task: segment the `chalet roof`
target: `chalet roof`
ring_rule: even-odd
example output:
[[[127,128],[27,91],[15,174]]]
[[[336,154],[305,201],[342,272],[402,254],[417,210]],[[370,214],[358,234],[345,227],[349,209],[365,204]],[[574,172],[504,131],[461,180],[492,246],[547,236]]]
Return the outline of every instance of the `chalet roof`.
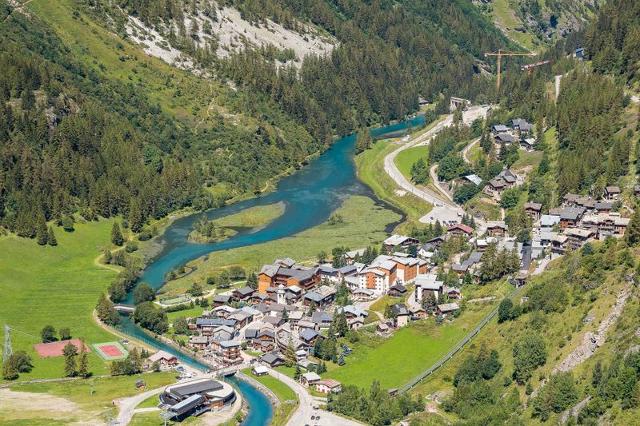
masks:
[[[315,323],[317,324],[331,322],[332,320],[332,316],[326,312],[324,311],[314,311],[312,315],[311,320]]]
[[[409,315],[409,313],[408,309],[404,303],[396,303],[391,306],[391,310],[396,316],[400,316]]]
[[[469,226],[464,224],[459,223],[448,227],[447,231],[450,232],[453,230],[459,229],[460,230],[467,234],[472,234],[474,229]]]
[[[500,228],[504,230],[507,230],[507,226],[505,222],[503,221],[488,221],[486,227],[488,228],[486,229]]]
[[[542,215],[540,219],[540,225],[543,227],[551,227],[559,223],[560,219],[559,215]]]
[[[524,209],[527,210],[533,210],[537,212],[540,212],[542,209],[542,205],[541,203],[531,202],[527,202],[526,204],[525,202]]]
[[[495,138],[498,141],[504,143],[511,143],[515,141],[515,139],[511,134],[504,132],[496,135]]]
[[[308,328],[304,328],[299,334],[299,337],[303,340],[307,342],[311,341],[312,340],[318,336],[319,334],[316,330]]]
[[[415,279],[415,283],[416,287],[420,287],[426,290],[440,290],[444,285],[442,281],[438,281],[436,274],[418,274]]]
[[[260,358],[262,361],[270,365],[272,365],[278,362],[280,362],[284,361],[284,358],[277,352],[272,352],[262,355]]]
[[[411,237],[395,234],[391,236],[384,240],[384,245],[395,246],[400,245],[408,242],[411,243],[416,243],[417,241],[416,239]]]
[[[561,220],[570,220],[574,221],[584,214],[585,210],[586,209],[579,207],[575,207],[577,208],[566,208],[561,210],[560,216]]]
[[[252,288],[248,286],[244,286],[233,291],[237,293],[238,293],[242,296],[248,296],[252,294],[255,290]]]
[[[287,257],[287,258],[280,259],[276,259],[274,262],[274,264],[278,264],[285,267],[289,268],[293,267],[296,263],[295,260],[292,259]]]
[[[506,132],[510,130],[506,125],[502,124],[497,124],[492,126],[492,131],[496,132],[497,133],[502,132]]]
[[[607,186],[605,189],[605,191],[609,194],[619,194],[621,191],[619,187],[617,186]]]

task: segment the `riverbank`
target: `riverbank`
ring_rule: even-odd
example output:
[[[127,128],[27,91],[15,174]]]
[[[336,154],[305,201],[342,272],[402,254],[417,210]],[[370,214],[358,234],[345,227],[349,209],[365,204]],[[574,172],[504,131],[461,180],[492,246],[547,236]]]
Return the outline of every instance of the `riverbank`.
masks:
[[[370,198],[363,196],[352,196],[343,201],[343,205],[334,212],[335,222],[329,221],[292,236],[260,244],[217,252],[212,256],[208,256],[189,262],[188,266],[197,269],[187,278],[170,281],[163,287],[163,293],[167,295],[183,294],[195,282],[200,282],[207,291],[212,287],[206,284],[206,279],[211,275],[219,272],[224,268],[231,266],[242,266],[247,272],[258,270],[263,264],[272,262],[276,257],[292,257],[298,261],[311,263],[317,261],[317,255],[322,251],[329,254],[334,247],[345,246],[354,249],[381,243],[387,236],[387,226],[400,220],[401,216],[377,204]]]

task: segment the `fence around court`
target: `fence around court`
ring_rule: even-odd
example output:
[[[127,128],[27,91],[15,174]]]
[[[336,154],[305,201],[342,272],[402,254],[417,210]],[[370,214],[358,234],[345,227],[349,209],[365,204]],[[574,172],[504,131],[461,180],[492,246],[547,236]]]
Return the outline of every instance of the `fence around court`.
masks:
[[[423,380],[432,374],[441,367],[448,361],[481,331],[483,327],[487,325],[495,316],[498,312],[499,307],[496,307],[488,314],[461,340],[446,354],[428,369],[424,371],[397,390],[400,394],[408,391],[414,387]],[[507,297],[512,298],[518,294],[523,287],[519,287],[514,289]]]

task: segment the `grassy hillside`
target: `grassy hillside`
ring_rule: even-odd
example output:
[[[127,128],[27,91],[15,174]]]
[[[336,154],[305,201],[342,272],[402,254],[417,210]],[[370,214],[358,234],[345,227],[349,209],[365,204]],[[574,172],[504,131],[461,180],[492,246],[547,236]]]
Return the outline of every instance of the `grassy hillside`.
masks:
[[[605,327],[606,343],[596,349],[594,354],[570,369],[577,392],[577,399],[570,406],[588,396],[599,395],[602,390],[594,389],[591,381],[595,365],[599,360],[605,368],[621,361],[640,341],[636,334],[638,310],[637,298],[632,293],[619,317],[613,314],[622,290],[630,285],[624,278],[626,272],[633,274],[633,261],[628,261],[635,252],[629,252],[623,243],[610,242],[592,245],[593,252],[581,251],[554,262],[548,271],[529,282],[520,296],[528,297],[529,301],[520,297],[512,300],[516,306],[520,305],[524,312],[515,319],[491,324],[481,331],[475,340],[442,368],[411,392],[427,396],[428,401],[433,401],[436,395],[438,401],[459,401],[458,408],[448,409],[451,405],[428,402],[435,409],[432,414],[416,415],[417,424],[445,421],[482,422],[514,420],[518,419],[526,424],[539,424],[543,418],[532,408],[536,406],[536,394],[544,391],[558,366],[572,354],[585,352],[576,350],[590,340],[587,333],[597,334],[607,318],[613,318],[611,326]],[[534,370],[527,384],[518,385],[512,378],[515,369],[513,347],[526,335],[541,335],[546,347],[546,362]],[[479,353],[481,349],[496,350],[501,366],[496,376],[489,380],[470,383],[467,387],[453,384],[457,373],[466,359]],[[629,404],[623,409],[613,392],[603,411],[606,424],[625,424],[638,413],[637,405]],[[551,410],[548,424],[557,424],[560,413]],[[486,398],[467,405],[482,388]]]
[[[87,344],[114,340],[114,336],[100,328],[92,319],[92,312],[100,294],[104,292],[115,275],[115,271],[98,265],[97,260],[104,247],[110,247],[111,219],[77,225],[74,232],[68,233],[59,228],[55,228],[58,243],[57,247],[40,247],[35,241],[10,236],[0,237],[0,289],[0,323],[9,325],[12,329],[13,350],[25,350],[32,356],[35,367],[31,373],[21,374],[21,380],[33,377],[61,377],[64,372],[64,361],[62,357],[41,359],[34,353],[33,344],[40,342],[40,330],[46,325],[53,325],[57,330],[63,327],[70,328],[73,337],[86,339]],[[92,353],[89,358],[93,374],[108,374],[106,366],[98,356]]]

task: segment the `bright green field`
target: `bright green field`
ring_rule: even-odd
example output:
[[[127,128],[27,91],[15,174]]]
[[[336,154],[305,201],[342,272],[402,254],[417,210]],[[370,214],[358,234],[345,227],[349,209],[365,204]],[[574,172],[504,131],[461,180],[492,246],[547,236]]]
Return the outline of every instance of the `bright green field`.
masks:
[[[240,265],[248,271],[257,270],[265,263],[271,263],[275,258],[290,257],[300,262],[306,261],[311,262],[316,261],[317,254],[322,251],[330,254],[333,247],[344,246],[355,249],[377,244],[386,238],[385,228],[388,224],[400,219],[399,215],[380,206],[376,206],[370,198],[362,196],[354,196],[345,200],[343,205],[335,212],[343,217],[343,223],[333,224],[325,223],[289,237],[261,244],[218,252],[208,257],[206,261],[199,259],[190,263],[196,266],[197,270],[185,278],[169,282],[166,287],[168,293],[182,293],[188,289],[194,281],[205,283],[206,277],[227,266]],[[210,286],[205,286],[205,290],[209,290]]]
[[[358,177],[374,191],[377,196],[406,213],[409,222],[415,222],[430,211],[432,206],[419,198],[407,193],[403,195],[398,195],[397,191],[398,187],[392,179],[388,176],[384,170],[384,157],[397,147],[389,140],[379,140],[371,148],[356,156],[356,164]]]
[[[492,3],[494,20],[498,27],[502,28],[508,37],[519,44],[523,47],[530,50],[535,50],[536,45],[536,41],[532,33],[516,31],[516,28],[522,27],[522,23],[513,10],[512,10],[508,0],[494,0]]]
[[[348,345],[353,348],[353,353],[345,358],[346,364],[341,367],[333,365],[325,376],[336,379],[344,384],[350,384],[368,388],[374,380],[378,380],[385,389],[400,387],[429,367],[444,355],[473,328],[478,321],[491,310],[492,305],[477,305],[469,307],[459,318],[437,327],[433,318],[415,322],[396,331],[392,337],[385,339],[377,336],[371,331],[362,332],[360,343]]]
[[[411,180],[411,168],[413,165],[419,158],[423,158],[427,163],[428,159],[428,155],[429,147],[424,145],[422,146],[416,146],[402,151],[397,155],[395,159],[395,163],[398,168],[403,175],[409,180]]]
[[[0,237],[0,324],[7,324],[13,328],[12,341],[14,350],[26,350],[32,355],[35,367],[30,374],[21,374],[20,379],[39,377],[59,377],[63,375],[63,357],[40,359],[32,349],[33,344],[40,342],[40,329],[49,324],[58,329],[69,326],[73,337],[85,338],[88,344],[115,340],[114,336],[100,328],[92,319],[92,313],[101,292],[105,291],[116,273],[113,269],[98,266],[96,259],[105,247],[110,247],[111,219],[85,224],[76,224],[74,232],[68,233],[57,227],[55,231],[58,242],[56,247],[40,246],[33,240],[10,236]],[[94,374],[107,374],[106,366],[96,354],[90,353],[90,367]]]

